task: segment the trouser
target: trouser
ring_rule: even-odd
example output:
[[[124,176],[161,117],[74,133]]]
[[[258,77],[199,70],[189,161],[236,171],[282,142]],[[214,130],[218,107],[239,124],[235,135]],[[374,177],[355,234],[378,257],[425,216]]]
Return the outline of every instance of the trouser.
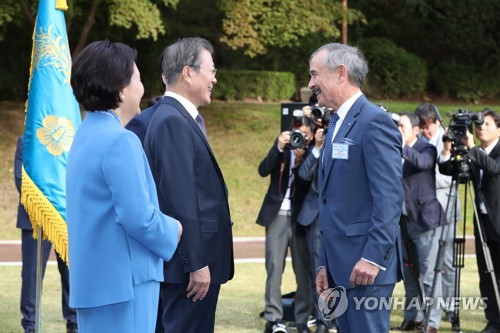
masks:
[[[408,234],[412,244],[416,258],[411,258],[415,261],[413,268],[405,265],[404,269],[405,279],[404,283],[405,289],[405,304],[404,319],[411,320],[423,321],[424,317],[424,312],[420,309],[421,303],[414,301],[418,299],[418,283],[421,283],[425,297],[431,297],[431,290],[435,274],[434,270],[437,257],[442,226],[426,231],[418,229],[408,222],[403,221],[400,223],[406,223]],[[441,304],[435,300],[442,297],[442,289],[441,274],[438,274],[435,288],[433,305],[427,310],[431,311],[428,324],[435,328],[439,328],[441,319],[441,310],[437,307]],[[408,260],[408,255],[406,247],[404,247],[403,255],[406,263]],[[415,278],[415,274],[411,269],[418,269],[418,279]]]
[[[35,328],[36,296],[36,274],[37,252],[37,240],[33,238],[33,230],[22,230],[22,282],[21,291],[20,310],[23,317],[21,323],[25,330]],[[62,293],[61,297],[63,317],[67,320],[68,323],[76,324],[77,320],[75,310],[69,307],[69,273],[68,268],[63,260],[56,254],[58,269],[61,279]],[[46,266],[50,253],[52,245],[49,241],[45,240],[42,243],[43,258],[42,256],[42,278],[44,275]]]
[[[481,296],[485,303],[485,315],[490,325],[500,330],[500,320],[499,307],[494,290],[492,278],[491,274],[487,272],[487,268],[483,249],[477,229],[477,225],[474,226],[475,242],[475,247],[477,262],[479,277],[479,284]],[[497,285],[500,289],[500,237],[492,226],[489,217],[485,214],[479,214],[480,218],[484,227],[487,247],[488,247],[491,255],[491,261],[496,275]]]
[[[282,275],[284,271],[287,252],[289,246],[291,247],[293,264],[297,285],[297,291],[295,301],[295,321],[298,323],[306,323],[311,312],[312,300],[310,285],[309,265],[303,262],[304,256],[296,253],[305,247],[303,243],[292,245],[294,238],[294,229],[292,223],[291,216],[278,214],[270,225],[266,227],[265,253],[266,269],[267,273],[265,295],[265,305],[264,318],[269,321],[273,321],[282,320],[283,315],[281,285],[282,281]],[[307,243],[305,238],[299,242],[304,242],[307,250]]]

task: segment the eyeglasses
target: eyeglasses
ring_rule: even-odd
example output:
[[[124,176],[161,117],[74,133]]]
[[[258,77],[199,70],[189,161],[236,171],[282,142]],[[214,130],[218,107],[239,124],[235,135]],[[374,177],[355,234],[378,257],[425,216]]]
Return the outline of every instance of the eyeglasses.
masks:
[[[217,68],[211,68],[199,66],[189,66],[189,67],[202,69],[206,69],[210,71],[215,78],[217,72]]]

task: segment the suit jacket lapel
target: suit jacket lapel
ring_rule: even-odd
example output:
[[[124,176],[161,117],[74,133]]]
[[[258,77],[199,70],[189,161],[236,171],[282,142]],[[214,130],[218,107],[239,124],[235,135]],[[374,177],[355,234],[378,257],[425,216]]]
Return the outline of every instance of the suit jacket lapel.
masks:
[[[347,135],[352,128],[361,110],[361,106],[366,102],[366,98],[362,94],[356,101],[351,108],[347,113],[345,118],[342,122],[341,126],[337,132],[333,140],[333,143],[342,143],[342,139]],[[329,165],[327,169],[324,173],[322,184],[322,191],[327,182],[336,160],[334,159]],[[327,157],[325,158],[331,158],[331,156]]]
[[[221,171],[216,160],[212,150],[208,142],[206,137],[202,131],[199,126],[193,118],[180,102],[174,98],[168,96],[162,99],[162,103],[171,105],[184,117],[188,120],[188,122],[195,131],[200,137],[204,143],[208,151],[223,185],[224,187],[226,198],[227,200],[228,195],[228,191]]]

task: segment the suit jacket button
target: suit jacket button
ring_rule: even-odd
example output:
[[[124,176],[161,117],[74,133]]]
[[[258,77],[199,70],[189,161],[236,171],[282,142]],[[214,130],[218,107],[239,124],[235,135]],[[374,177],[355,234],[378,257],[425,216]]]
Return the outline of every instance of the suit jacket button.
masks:
[[[327,203],[327,200],[325,199],[323,199],[322,203],[325,204]]]

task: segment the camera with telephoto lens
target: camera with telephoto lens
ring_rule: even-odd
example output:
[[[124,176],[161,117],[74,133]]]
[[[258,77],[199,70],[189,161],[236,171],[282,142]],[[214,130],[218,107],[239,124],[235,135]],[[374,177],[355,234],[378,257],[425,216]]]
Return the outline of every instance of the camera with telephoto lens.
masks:
[[[306,135],[300,130],[301,125],[302,127],[304,112],[300,109],[296,109],[292,111],[293,119],[292,127],[290,131],[290,143],[286,147],[290,149],[305,148],[307,143],[306,139]]]

